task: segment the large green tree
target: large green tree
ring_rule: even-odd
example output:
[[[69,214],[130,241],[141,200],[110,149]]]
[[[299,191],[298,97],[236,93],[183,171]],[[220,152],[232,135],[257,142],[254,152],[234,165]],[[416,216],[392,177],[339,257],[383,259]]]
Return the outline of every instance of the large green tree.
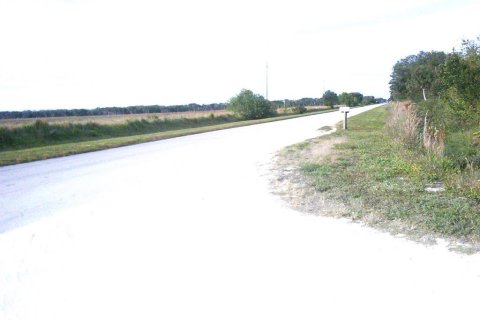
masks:
[[[462,124],[475,123],[479,121],[480,117],[480,37],[475,41],[468,40],[463,42],[461,51],[457,52],[453,52],[448,55],[442,69],[442,79],[445,91],[441,98],[449,107],[449,109]]]
[[[416,55],[412,55],[398,61],[395,65],[391,76],[390,87],[392,97],[397,100],[409,99],[418,102],[422,100],[428,100],[420,105],[423,115],[428,115],[433,123],[452,129],[465,128],[479,125],[480,121],[480,39],[463,41],[461,49],[447,54],[443,52],[421,52]]]
[[[343,92],[343,93],[339,95],[338,100],[339,98],[339,103],[342,104],[346,105],[350,107],[362,105],[363,103],[363,94],[362,94],[358,92],[350,92],[352,93]]]
[[[342,105],[346,105],[350,107],[354,106],[354,97],[350,93],[344,92],[338,96],[339,103]]]
[[[390,89],[392,97],[397,100],[401,100],[410,99],[416,101],[425,100],[429,97],[438,97],[442,90],[442,82],[440,76],[441,68],[444,63],[447,56],[444,52],[422,52],[416,55],[412,55],[400,60],[394,65],[390,83]]]
[[[258,119],[268,117],[274,115],[276,112],[274,105],[267,100],[261,95],[255,94],[251,91],[244,88],[239,94],[231,98],[227,106],[227,109],[232,111],[239,116],[244,119]]]
[[[354,92],[350,93],[353,98],[353,106],[357,106],[361,105],[363,98],[363,94],[362,94],[358,92]]]
[[[362,105],[368,105],[375,104],[376,102],[376,100],[374,96],[363,96],[362,103]]]
[[[332,107],[337,104],[338,104],[338,96],[335,92],[328,90],[323,94],[322,100],[324,105]]]

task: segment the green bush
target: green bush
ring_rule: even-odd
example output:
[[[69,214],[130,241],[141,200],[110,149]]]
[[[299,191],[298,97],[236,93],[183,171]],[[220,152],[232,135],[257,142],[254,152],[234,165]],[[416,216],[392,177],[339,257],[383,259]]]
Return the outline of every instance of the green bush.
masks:
[[[305,106],[296,106],[293,108],[293,112],[296,114],[302,114],[307,112],[307,110]]]
[[[244,119],[259,119],[273,116],[277,113],[273,104],[272,104],[262,96],[254,93],[249,90],[243,89],[238,95],[230,99],[228,104],[227,109],[233,111],[235,114]]]

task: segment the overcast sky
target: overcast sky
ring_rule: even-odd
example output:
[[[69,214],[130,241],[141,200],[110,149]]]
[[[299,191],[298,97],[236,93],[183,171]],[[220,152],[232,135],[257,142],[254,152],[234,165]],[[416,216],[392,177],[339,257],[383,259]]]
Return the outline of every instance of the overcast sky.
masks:
[[[439,50],[448,51],[459,46],[463,38],[473,39],[480,35],[480,0],[361,0],[310,1],[214,0],[130,0],[0,0],[0,110],[11,110],[141,105],[158,104],[162,105],[225,102],[244,87],[265,96],[266,62],[269,67],[269,100],[296,99],[304,97],[320,97],[327,88],[338,93],[354,91],[389,98],[388,80],[394,63],[405,56],[423,51]]]

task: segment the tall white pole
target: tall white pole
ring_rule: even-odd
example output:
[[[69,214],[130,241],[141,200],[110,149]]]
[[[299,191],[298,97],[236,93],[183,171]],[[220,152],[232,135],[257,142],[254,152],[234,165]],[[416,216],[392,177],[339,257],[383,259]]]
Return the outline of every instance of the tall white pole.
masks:
[[[266,62],[266,100],[268,100],[268,62]]]

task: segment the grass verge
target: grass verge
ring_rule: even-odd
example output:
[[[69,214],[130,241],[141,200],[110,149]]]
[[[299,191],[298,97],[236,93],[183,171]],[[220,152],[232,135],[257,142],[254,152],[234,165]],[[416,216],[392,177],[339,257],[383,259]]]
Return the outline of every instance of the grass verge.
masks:
[[[280,116],[264,119],[240,121],[229,120],[225,123],[191,128],[186,128],[161,132],[156,132],[144,134],[135,134],[118,137],[108,138],[99,138],[82,141],[77,141],[39,146],[28,148],[0,151],[0,166],[15,164],[39,160],[70,155],[94,151],[123,146],[189,135],[244,126],[277,121],[335,111],[333,109],[323,111],[297,115]],[[190,125],[184,121],[184,125]]]
[[[437,158],[417,149],[411,148],[392,138],[386,127],[387,108],[380,107],[350,119],[348,131],[340,130],[329,136],[317,138],[309,142],[311,147],[331,139],[345,141],[335,145],[327,156],[313,158],[305,157],[301,160],[301,169],[315,189],[322,196],[340,203],[348,208],[342,215],[387,229],[393,233],[401,233],[418,238],[426,235],[437,236],[477,244],[480,239],[480,208],[478,194],[457,188],[458,182],[466,174],[455,169],[447,158]],[[426,187],[436,184],[443,185],[445,191],[437,192],[427,192]],[[306,149],[304,144],[301,148],[291,148],[295,150]]]

